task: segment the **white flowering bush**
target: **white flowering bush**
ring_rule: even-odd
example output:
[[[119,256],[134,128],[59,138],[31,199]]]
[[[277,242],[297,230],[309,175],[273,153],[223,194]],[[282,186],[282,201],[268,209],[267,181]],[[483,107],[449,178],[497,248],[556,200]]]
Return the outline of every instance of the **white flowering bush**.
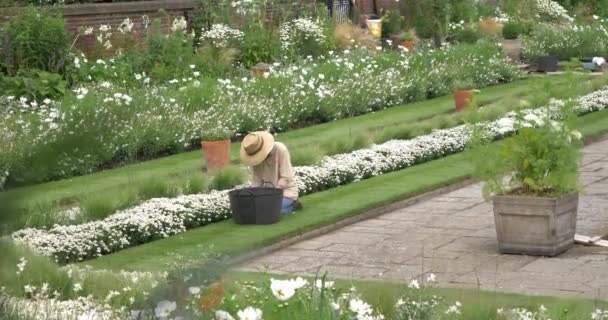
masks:
[[[281,47],[283,51],[292,54],[299,53],[303,55],[311,54],[314,55],[319,55],[323,53],[323,48],[326,47],[331,39],[327,39],[327,38],[322,25],[318,20],[310,18],[298,18],[281,24],[280,33]]]
[[[201,77],[201,66],[192,64],[187,72],[161,85],[151,83],[149,74],[133,72],[119,59],[89,61],[83,56],[76,56],[73,63],[95,81],[68,92],[63,100],[39,102],[17,97],[0,98],[0,140],[13,147],[0,149],[0,161],[10,158],[15,160],[1,165],[10,173],[9,180],[23,183],[58,179],[88,173],[107,163],[114,163],[140,156],[149,157],[164,153],[176,153],[199,143],[204,133],[219,127],[229,132],[245,132],[262,128],[278,131],[282,131],[302,123],[324,122],[366,113],[409,102],[447,94],[451,91],[453,81],[465,77],[474,81],[478,88],[520,77],[517,67],[501,53],[495,45],[486,43],[473,46],[456,46],[441,50],[420,52],[414,55],[401,54],[395,52],[377,55],[360,52],[347,52],[343,55],[334,54],[325,61],[308,60],[302,65],[278,67],[269,78],[254,79],[246,77],[217,80]],[[112,76],[121,70],[128,74],[130,81],[123,83]]]
[[[537,57],[548,55],[556,56],[562,60],[569,60],[570,58],[591,57],[597,56],[602,57],[608,55],[608,19],[599,19],[591,24],[541,24],[537,26],[529,36],[524,37],[522,46],[523,54],[526,59],[532,60]]]
[[[205,31],[201,33],[200,39],[201,43],[208,43],[212,45],[217,48],[226,48],[230,46],[236,46],[243,40],[244,34],[243,32],[229,27],[229,26],[222,24],[213,24],[210,29]]]
[[[116,213],[102,220],[69,226],[56,225],[47,230],[37,229],[23,229],[12,234],[12,238],[27,245],[41,254],[49,256],[62,263],[84,260],[110,253],[132,246],[184,232],[189,229],[230,218],[231,214],[227,191],[170,198],[152,199],[142,204]],[[320,165],[296,167],[297,184],[301,194],[307,194],[406,168],[414,165],[464,150],[471,139],[472,131],[466,126],[462,125],[449,129],[437,130],[428,135],[420,136],[410,140],[393,140],[370,148],[324,158]],[[512,134],[520,128],[518,119],[523,117],[530,126],[540,126],[542,120],[548,115],[559,116],[555,114],[556,105],[560,102],[554,102],[552,106],[510,113],[501,119],[482,125],[491,139],[496,139]],[[608,108],[608,87],[576,99],[575,111],[579,114],[601,110]]]
[[[537,18],[552,21],[573,21],[573,18],[569,14],[567,10],[557,2],[552,0],[533,0],[537,11],[536,14]]]

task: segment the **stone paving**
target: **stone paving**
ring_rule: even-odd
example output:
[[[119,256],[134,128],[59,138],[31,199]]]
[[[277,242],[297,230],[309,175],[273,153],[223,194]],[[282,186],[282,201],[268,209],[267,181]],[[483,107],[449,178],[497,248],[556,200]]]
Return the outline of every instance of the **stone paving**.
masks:
[[[473,287],[487,290],[563,296],[577,296],[591,298],[608,299],[608,248],[577,246],[557,257],[549,258],[514,255],[503,255],[498,253],[492,206],[482,200],[480,184],[475,184],[378,217],[353,224],[328,234],[304,241],[262,257],[244,263],[238,270],[257,271],[281,274],[313,275],[318,272],[326,272],[333,277],[406,282],[423,274],[431,272],[436,274],[439,287]],[[580,197],[577,228],[577,233],[592,236],[608,234],[608,139],[585,147],[581,170],[581,181],[585,189]]]

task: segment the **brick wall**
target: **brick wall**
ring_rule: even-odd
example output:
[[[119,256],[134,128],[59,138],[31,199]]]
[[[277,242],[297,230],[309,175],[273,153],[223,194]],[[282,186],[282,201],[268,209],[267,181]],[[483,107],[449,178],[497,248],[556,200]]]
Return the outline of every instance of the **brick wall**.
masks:
[[[143,17],[147,16],[151,21],[160,17],[164,29],[169,30],[172,23],[175,18],[183,16],[190,22],[199,1],[193,0],[154,0],[148,1],[105,3],[79,4],[66,5],[61,9],[66,23],[66,31],[75,38],[79,28],[91,26],[97,28],[102,24],[111,25],[113,31],[128,17],[134,22],[134,30],[139,31],[143,30]],[[76,40],[76,46],[85,50],[92,47],[94,40],[92,36],[86,36],[81,34]],[[19,9],[13,8],[0,9],[0,21],[6,21],[14,17],[17,13]]]

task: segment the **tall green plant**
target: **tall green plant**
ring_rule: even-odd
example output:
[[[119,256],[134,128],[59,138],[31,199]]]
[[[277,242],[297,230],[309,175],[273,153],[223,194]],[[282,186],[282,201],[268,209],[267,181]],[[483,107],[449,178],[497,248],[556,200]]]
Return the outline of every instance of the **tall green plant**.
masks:
[[[7,28],[8,42],[2,47],[3,65],[7,72],[12,75],[16,74],[19,70],[32,69],[36,69],[54,72],[61,72],[64,68],[66,55],[68,50],[68,40],[64,25],[63,17],[58,13],[45,9],[30,7],[26,7],[19,16],[11,20]]]
[[[498,145],[489,144],[483,126],[475,127],[473,138],[473,150],[471,158],[475,168],[475,175],[485,182],[483,191],[486,198],[496,194],[519,194],[535,196],[559,196],[578,189],[578,165],[580,158],[581,136],[579,132],[570,129],[566,121],[557,121],[548,116],[542,116],[533,112],[520,112],[513,125],[518,134]],[[567,119],[573,104],[568,103],[560,110],[560,115]]]

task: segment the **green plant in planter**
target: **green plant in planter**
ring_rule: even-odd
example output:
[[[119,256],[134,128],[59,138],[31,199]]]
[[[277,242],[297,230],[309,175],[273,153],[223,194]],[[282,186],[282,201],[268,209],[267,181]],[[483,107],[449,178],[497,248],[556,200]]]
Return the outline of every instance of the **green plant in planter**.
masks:
[[[475,86],[476,88],[474,81],[471,79],[466,78],[464,79],[459,79],[453,82],[453,89],[456,90],[475,91]]]
[[[522,27],[519,23],[514,21],[510,21],[504,25],[502,32],[504,39],[511,40],[517,39],[522,32]]]
[[[579,189],[578,178],[578,165],[580,157],[581,135],[578,131],[570,129],[567,120],[556,121],[547,116],[543,116],[533,113],[520,112],[512,125],[517,131],[516,135],[497,145],[491,144],[485,133],[486,128],[475,126],[472,142],[471,160],[475,169],[475,176],[486,182],[483,188],[484,197],[488,198],[494,195],[505,195],[510,194],[536,196],[548,196],[557,197]],[[561,111],[562,116],[569,113],[570,104],[566,104]],[[510,126],[505,120],[504,125]]]
[[[412,29],[409,30],[401,32],[398,36],[398,40],[401,42],[416,42],[419,40],[414,30]]]
[[[389,10],[383,15],[382,20],[382,37],[386,38],[392,35],[396,35],[400,33],[402,29],[405,19],[398,10]]]
[[[218,141],[230,139],[234,132],[226,128],[217,127],[219,128],[209,128],[205,130],[204,131],[201,136],[201,140],[204,141]]]
[[[472,27],[467,27],[455,33],[454,40],[460,43],[466,43],[473,44],[477,42],[481,37],[481,36],[478,30]]]

